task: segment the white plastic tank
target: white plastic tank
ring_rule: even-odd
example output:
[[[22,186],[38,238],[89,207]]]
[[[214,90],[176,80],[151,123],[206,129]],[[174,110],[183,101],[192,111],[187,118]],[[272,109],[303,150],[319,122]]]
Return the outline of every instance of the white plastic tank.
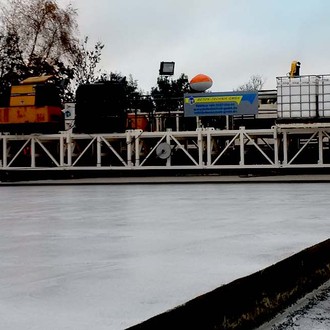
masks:
[[[278,118],[314,118],[318,115],[317,110],[318,106],[317,101],[319,80],[319,76],[302,76],[293,78],[287,77],[277,77],[277,94],[278,92],[277,100]]]
[[[322,117],[330,117],[330,75],[324,75],[320,77],[319,84],[319,95],[318,99],[319,109],[319,116]]]

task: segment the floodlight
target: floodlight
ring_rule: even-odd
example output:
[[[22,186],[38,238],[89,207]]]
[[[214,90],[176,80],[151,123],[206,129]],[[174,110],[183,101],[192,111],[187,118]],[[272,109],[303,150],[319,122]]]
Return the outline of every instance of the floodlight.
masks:
[[[159,73],[160,75],[164,75],[169,76],[174,74],[174,69],[175,63],[173,62],[161,62],[160,64],[160,68]]]

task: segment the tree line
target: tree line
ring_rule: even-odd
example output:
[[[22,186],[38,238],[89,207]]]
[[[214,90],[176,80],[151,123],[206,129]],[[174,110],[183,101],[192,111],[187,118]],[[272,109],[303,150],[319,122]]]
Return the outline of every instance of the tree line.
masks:
[[[0,88],[16,84],[29,76],[53,75],[61,87],[64,101],[73,99],[75,90],[78,84],[94,82],[97,78],[97,65],[101,59],[101,53],[104,46],[100,41],[91,47],[86,36],[82,41],[78,36],[77,11],[70,5],[64,8],[60,7],[56,1],[42,0],[9,0],[0,7]]]
[[[120,81],[125,84],[130,100],[141,100],[142,92],[139,88],[136,80],[131,76],[127,79],[120,74],[101,72],[98,68],[104,46],[102,41],[90,46],[89,37],[79,38],[77,18],[78,14],[76,9],[70,4],[65,7],[61,7],[56,0],[7,0],[5,4],[0,6],[0,89],[16,84],[28,77],[44,75],[54,75],[56,84],[60,87],[63,102],[74,101],[76,88],[81,84],[85,84],[108,80]],[[182,105],[180,100],[185,92],[190,90],[188,79],[184,73],[176,80],[165,77],[158,77],[157,86],[152,88],[149,96],[159,110],[175,110]],[[252,83],[259,83],[258,88],[262,85],[262,77],[256,76]],[[140,107],[150,107],[148,96]],[[238,90],[252,87],[249,85],[241,85]]]

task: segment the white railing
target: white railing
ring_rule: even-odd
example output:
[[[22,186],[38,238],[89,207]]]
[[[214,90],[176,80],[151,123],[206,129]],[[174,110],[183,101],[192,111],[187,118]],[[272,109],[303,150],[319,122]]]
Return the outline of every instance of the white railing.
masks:
[[[76,134],[69,132],[50,135],[0,135],[0,170],[37,169],[69,170],[74,169],[130,170],[171,169],[216,169],[271,168],[330,167],[330,125],[321,123],[307,126],[299,125],[275,126],[269,129],[246,129],[242,127],[236,130],[197,129],[196,131],[185,131],[145,132],[141,130],[129,130],[124,133],[106,134]],[[166,145],[168,152],[163,154],[159,154],[159,148]]]

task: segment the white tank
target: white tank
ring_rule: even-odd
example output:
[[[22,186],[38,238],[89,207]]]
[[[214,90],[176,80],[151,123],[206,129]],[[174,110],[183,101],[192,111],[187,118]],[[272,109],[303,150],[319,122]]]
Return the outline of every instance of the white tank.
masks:
[[[277,77],[277,108],[278,118],[315,118],[317,115],[317,101],[319,80],[319,76],[302,76],[294,78],[284,77]]]

